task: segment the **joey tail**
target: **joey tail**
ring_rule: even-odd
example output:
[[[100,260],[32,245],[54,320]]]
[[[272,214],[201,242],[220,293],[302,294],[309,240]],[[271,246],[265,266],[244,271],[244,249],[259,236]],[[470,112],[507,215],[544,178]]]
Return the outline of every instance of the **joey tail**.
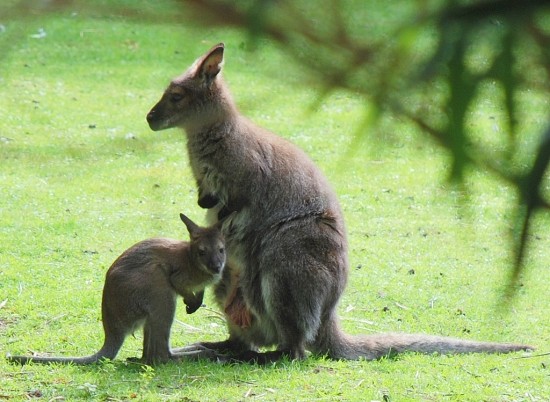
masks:
[[[22,364],[35,363],[45,364],[56,363],[64,364],[85,365],[93,364],[105,358],[112,360],[115,358],[123,343],[124,338],[120,339],[106,339],[101,349],[92,355],[80,357],[68,357],[46,356],[31,356],[7,355],[6,357],[9,362]]]

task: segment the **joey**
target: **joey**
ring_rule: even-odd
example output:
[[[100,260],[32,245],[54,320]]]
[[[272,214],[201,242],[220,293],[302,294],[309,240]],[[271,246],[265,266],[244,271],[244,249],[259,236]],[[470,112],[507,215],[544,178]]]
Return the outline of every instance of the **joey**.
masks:
[[[103,358],[114,359],[127,336],[142,326],[144,331],[142,363],[150,365],[178,359],[182,357],[170,349],[170,331],[174,318],[178,294],[184,298],[187,313],[192,314],[202,305],[205,286],[214,284],[221,279],[226,259],[225,242],[221,229],[223,222],[221,221],[209,228],[200,227],[183,214],[179,216],[186,226],[190,236],[190,241],[183,241],[166,238],[153,238],[142,241],[129,248],[116,259],[107,272],[102,297],[102,320],[104,331],[104,344],[95,354],[82,357],[16,356],[7,356],[8,360],[23,364],[30,362],[39,363],[71,363],[81,365],[94,363]]]

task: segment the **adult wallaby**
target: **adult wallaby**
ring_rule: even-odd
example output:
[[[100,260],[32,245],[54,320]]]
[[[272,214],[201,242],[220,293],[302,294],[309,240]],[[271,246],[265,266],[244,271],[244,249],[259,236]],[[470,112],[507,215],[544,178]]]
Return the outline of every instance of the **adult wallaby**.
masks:
[[[478,342],[426,335],[388,334],[353,336],[342,333],[336,311],[337,303],[346,285],[348,273],[347,239],[343,216],[336,195],[322,173],[300,149],[283,139],[253,123],[239,113],[221,76],[224,45],[218,44],[200,58],[184,73],[172,81],[159,101],[146,116],[150,127],[154,131],[175,127],[182,127],[187,135],[187,148],[191,167],[199,189],[199,205],[211,209],[208,214],[211,219],[235,211],[231,233],[226,234],[228,262],[222,281],[215,287],[216,299],[228,317],[229,337],[226,341],[193,345],[186,350],[205,348],[231,353],[232,359],[262,363],[273,361],[285,356],[295,359],[304,359],[307,350],[336,359],[375,359],[395,353],[409,351],[429,353],[506,352],[530,349],[525,345]],[[275,351],[259,353],[257,347],[277,346]]]
[[[226,257],[224,236],[221,231],[221,221],[210,228],[199,227],[183,214],[179,215],[190,233],[190,242],[164,238],[154,238],[141,241],[127,250],[115,260],[107,272],[102,297],[102,318],[105,336],[104,344],[99,351],[92,355],[84,357],[63,357],[7,356],[8,360],[24,364],[31,361],[37,363],[70,363],[82,365],[94,363],[103,358],[114,359],[121,347],[126,337],[140,327],[144,326],[143,354],[140,362],[150,365],[178,359],[178,355],[170,350],[169,339],[176,307],[177,295],[183,296],[187,313],[194,313],[202,304],[205,287],[220,280],[225,263]]]

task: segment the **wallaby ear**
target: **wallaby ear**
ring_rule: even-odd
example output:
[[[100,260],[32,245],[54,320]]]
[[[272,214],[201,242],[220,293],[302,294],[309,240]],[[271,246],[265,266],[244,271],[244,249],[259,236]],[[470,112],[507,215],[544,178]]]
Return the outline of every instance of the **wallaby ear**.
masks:
[[[200,231],[200,227],[192,221],[192,220],[182,213],[180,213],[180,218],[182,221],[186,226],[189,233],[191,237],[195,237],[198,233]]]
[[[203,56],[202,61],[198,65],[197,69],[195,73],[195,77],[199,78],[206,81],[208,83],[212,81],[218,74],[221,70],[223,62],[224,44],[220,43],[213,47],[208,53]]]

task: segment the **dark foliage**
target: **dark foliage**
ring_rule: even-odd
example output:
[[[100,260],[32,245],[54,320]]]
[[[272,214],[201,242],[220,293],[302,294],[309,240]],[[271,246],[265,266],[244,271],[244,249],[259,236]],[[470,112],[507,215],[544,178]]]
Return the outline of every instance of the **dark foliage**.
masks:
[[[435,6],[424,0],[409,3],[409,13],[382,35],[371,35],[367,28],[356,23],[357,15],[343,11],[364,6],[362,1],[350,6],[349,1],[335,0],[322,3],[287,0],[172,0],[181,13],[172,15],[169,21],[165,17],[140,13],[139,6],[123,3],[97,5],[68,0],[25,0],[1,11],[8,17],[33,18],[45,12],[57,11],[76,4],[100,14],[115,14],[145,22],[204,22],[248,30],[252,45],[263,37],[278,43],[285,52],[309,68],[324,90],[320,91],[320,99],[335,89],[345,89],[365,96],[366,119],[357,132],[364,137],[386,115],[396,116],[417,127],[427,141],[434,141],[453,156],[448,178],[455,183],[465,186],[465,175],[468,169],[488,171],[515,188],[518,194],[514,217],[510,224],[513,229],[511,246],[515,255],[508,286],[512,295],[523,270],[530,228],[537,211],[547,212],[550,203],[544,196],[550,152],[550,115],[536,117],[548,121],[548,127],[541,130],[539,144],[530,160],[526,161],[520,139],[526,134],[517,132],[526,113],[520,106],[520,95],[528,91],[547,97],[550,87],[550,0],[442,1]],[[500,146],[496,149],[474,139],[467,121],[486,82],[495,83],[502,93],[501,101],[507,128],[498,132]],[[492,55],[483,68],[471,68],[471,54],[480,46],[490,46]],[[420,56],[414,51],[427,42],[431,50]],[[528,168],[517,168],[520,157]]]

